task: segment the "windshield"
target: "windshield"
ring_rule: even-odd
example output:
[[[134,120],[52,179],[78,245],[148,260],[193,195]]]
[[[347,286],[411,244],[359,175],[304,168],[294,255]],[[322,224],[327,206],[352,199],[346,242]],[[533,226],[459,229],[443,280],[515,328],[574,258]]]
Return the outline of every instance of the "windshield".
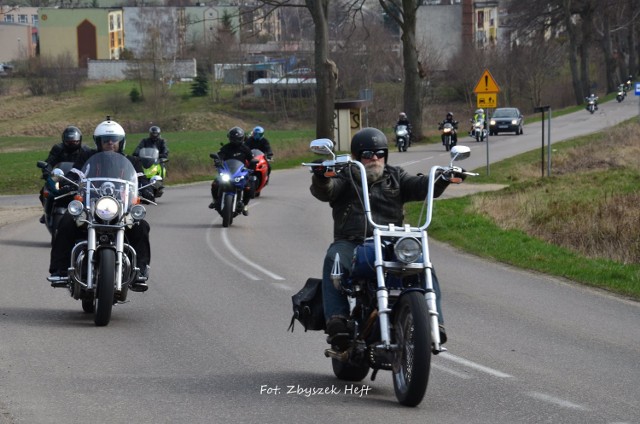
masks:
[[[516,110],[512,109],[498,109],[493,116],[495,118],[507,117],[510,118],[514,117],[518,117],[518,114]]]
[[[147,168],[157,162],[159,157],[159,151],[157,147],[153,146],[154,147],[147,147],[141,148],[138,155],[144,167]]]
[[[136,170],[131,163],[124,155],[114,152],[98,152],[90,157],[82,168],[85,178],[82,183],[80,192],[83,193],[87,205],[90,207],[91,201],[103,196],[112,196],[124,203],[127,210],[137,197],[137,191],[138,183]]]

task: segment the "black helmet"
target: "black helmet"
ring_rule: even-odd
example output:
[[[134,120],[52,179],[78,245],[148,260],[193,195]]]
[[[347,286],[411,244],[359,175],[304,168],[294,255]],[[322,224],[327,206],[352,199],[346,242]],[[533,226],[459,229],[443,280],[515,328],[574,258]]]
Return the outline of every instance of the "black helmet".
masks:
[[[231,143],[235,144],[239,144],[244,142],[245,137],[245,133],[243,129],[239,127],[233,127],[228,131],[227,136],[227,137]]]
[[[63,131],[61,138],[63,145],[64,150],[70,153],[75,151],[79,149],[81,145],[82,137],[82,133],[77,127],[73,126],[67,126]]]
[[[447,119],[453,119],[453,114],[452,112],[448,112],[446,116]]]
[[[363,128],[354,135],[351,141],[351,154],[355,159],[360,160],[362,151],[372,151],[385,150],[385,163],[387,162],[388,154],[388,142],[384,133],[378,129],[369,127],[371,128]]]
[[[161,131],[160,127],[156,126],[151,126],[149,129],[149,134],[152,139],[156,139],[159,138]]]

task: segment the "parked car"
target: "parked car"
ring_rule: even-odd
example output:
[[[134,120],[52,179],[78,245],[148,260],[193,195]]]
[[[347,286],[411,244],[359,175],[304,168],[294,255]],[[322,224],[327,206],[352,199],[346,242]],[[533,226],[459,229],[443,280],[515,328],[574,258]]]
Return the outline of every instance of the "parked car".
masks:
[[[311,68],[296,68],[286,74],[287,77],[304,78],[311,78],[315,77],[314,72]]]
[[[501,132],[513,132],[517,135],[523,134],[524,117],[518,108],[509,107],[507,108],[496,108],[493,114],[490,118],[489,125],[489,135],[495,135]]]

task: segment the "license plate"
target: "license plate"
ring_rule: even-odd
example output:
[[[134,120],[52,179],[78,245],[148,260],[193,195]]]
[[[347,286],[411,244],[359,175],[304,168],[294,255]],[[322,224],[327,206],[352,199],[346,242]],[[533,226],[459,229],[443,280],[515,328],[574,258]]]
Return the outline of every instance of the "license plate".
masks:
[[[508,128],[508,125],[500,125],[497,127],[502,128]]]

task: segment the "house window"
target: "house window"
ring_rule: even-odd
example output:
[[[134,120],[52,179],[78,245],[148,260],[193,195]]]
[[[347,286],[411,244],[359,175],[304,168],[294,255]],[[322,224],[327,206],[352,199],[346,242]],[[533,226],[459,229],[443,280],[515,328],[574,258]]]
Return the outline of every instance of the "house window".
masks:
[[[14,23],[14,16],[12,15],[4,15],[4,22],[10,23]]]
[[[114,30],[114,26],[113,15],[110,15],[109,18],[109,27],[110,31],[112,31]]]
[[[121,28],[121,15],[117,15],[117,29],[120,30]]]
[[[478,11],[477,16],[477,27],[480,29],[484,27],[484,11]]]
[[[28,16],[22,14],[18,16],[18,22],[21,24],[27,24],[28,22]]]
[[[33,26],[37,26],[39,21],[38,19],[38,15],[37,14],[33,14],[35,15],[32,15],[32,24]]]

